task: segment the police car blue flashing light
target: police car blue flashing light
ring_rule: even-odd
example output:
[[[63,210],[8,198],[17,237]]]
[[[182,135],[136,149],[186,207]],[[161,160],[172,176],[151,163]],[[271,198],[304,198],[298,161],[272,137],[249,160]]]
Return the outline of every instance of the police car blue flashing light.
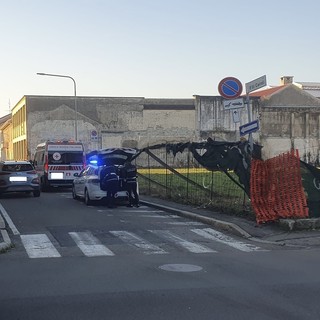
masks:
[[[93,156],[92,156],[88,159],[88,163],[93,165],[97,165],[98,164],[98,160],[99,160],[97,156],[95,155]]]

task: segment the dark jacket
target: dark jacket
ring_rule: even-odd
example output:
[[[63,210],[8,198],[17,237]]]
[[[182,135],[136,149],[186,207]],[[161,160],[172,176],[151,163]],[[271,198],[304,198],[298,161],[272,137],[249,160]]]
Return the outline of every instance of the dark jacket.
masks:
[[[106,166],[101,170],[100,177],[100,186],[101,190],[106,191],[117,192],[118,190],[119,178],[116,172],[116,168],[113,166]]]
[[[131,163],[127,162],[129,163],[125,163],[124,167],[124,171],[125,179],[126,183],[135,183],[137,178],[137,169],[135,165]]]

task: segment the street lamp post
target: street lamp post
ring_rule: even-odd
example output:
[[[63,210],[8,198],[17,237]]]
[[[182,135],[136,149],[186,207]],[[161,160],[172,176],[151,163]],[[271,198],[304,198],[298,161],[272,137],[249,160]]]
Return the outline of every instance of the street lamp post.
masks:
[[[77,107],[77,101],[76,88],[76,84],[75,80],[71,76],[65,75],[55,74],[41,73],[37,73],[37,75],[48,76],[57,77],[68,78],[72,80],[74,85],[74,101],[75,119],[75,141],[79,140],[78,139],[78,135],[77,120],[77,112],[78,114]]]

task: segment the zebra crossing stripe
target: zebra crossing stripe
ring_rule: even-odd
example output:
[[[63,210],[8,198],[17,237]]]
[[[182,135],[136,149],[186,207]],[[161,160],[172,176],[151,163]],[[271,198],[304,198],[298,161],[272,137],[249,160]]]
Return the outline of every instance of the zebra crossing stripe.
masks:
[[[31,235],[22,235],[20,236],[23,244],[29,257],[32,258],[45,258],[62,257],[51,242],[46,234],[33,234]]]
[[[261,248],[254,245],[245,243],[234,239],[233,238],[213,229],[209,228],[204,228],[206,229],[192,229],[191,231],[207,239],[213,240],[227,245],[244,252],[261,251],[266,251],[262,249]]]
[[[151,232],[184,248],[193,253],[210,253],[217,252],[205,246],[200,245],[186,240],[174,234],[167,230],[150,230],[150,232]]]
[[[138,236],[130,232],[124,231],[110,231],[110,233],[119,238],[124,242],[136,247],[140,249],[143,249],[145,254],[166,254],[167,252],[161,248],[155,245],[154,245]]]
[[[92,233],[88,231],[86,232],[69,232],[69,234],[83,253],[85,255],[89,257],[104,256],[112,256],[115,254],[101,243],[96,237],[91,234]]]

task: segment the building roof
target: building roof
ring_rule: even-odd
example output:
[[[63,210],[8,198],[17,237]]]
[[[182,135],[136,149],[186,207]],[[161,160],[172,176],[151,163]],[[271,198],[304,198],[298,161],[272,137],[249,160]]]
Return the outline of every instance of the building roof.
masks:
[[[293,84],[286,84],[273,89],[276,90],[266,90],[260,97],[263,106],[273,106],[280,107],[278,106],[289,107],[303,107],[301,106],[310,107],[315,107],[320,108],[320,100],[306,91]]]
[[[320,83],[318,82],[296,82],[293,84],[297,84],[300,85],[303,90],[320,90]]]
[[[12,116],[13,115],[10,114],[6,115],[0,118],[0,125],[1,125],[11,118]]]
[[[269,96],[282,89],[287,86],[285,85],[280,85],[282,86],[277,86],[269,88],[263,90],[259,90],[249,93],[249,96],[252,97],[259,97],[257,98],[265,97]]]
[[[320,83],[318,82],[294,82],[294,85],[298,86],[300,88],[306,92],[307,92],[317,98],[320,98]]]

